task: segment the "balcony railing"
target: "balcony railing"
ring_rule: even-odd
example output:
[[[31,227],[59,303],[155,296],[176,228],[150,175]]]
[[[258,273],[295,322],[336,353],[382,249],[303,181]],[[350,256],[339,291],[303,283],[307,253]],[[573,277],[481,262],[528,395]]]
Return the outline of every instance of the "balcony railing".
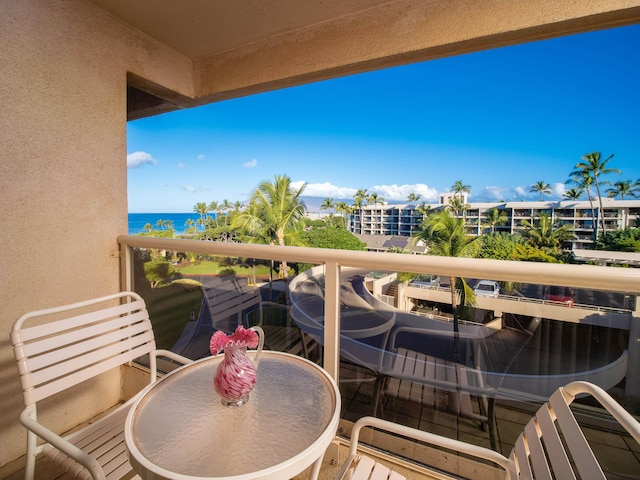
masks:
[[[375,412],[399,421],[436,429],[424,415],[438,405],[421,406],[417,419],[410,420],[416,405],[409,406],[410,400],[380,399],[382,410],[372,410],[379,397],[377,389],[394,373],[384,366],[394,359],[388,345],[400,339],[402,334],[395,335],[393,328],[428,330],[430,357],[451,357],[451,345],[458,344],[457,363],[479,373],[478,379],[463,387],[453,387],[450,378],[432,382],[438,392],[465,388],[475,398],[488,398],[498,425],[498,447],[505,454],[510,447],[508,433],[500,428],[500,409],[519,401],[517,411],[527,411],[524,420],[528,420],[530,410],[526,407],[542,400],[546,394],[536,395],[534,390],[544,392],[559,380],[556,370],[565,368],[565,360],[582,365],[592,381],[611,383],[612,378],[626,378],[625,384],[615,384],[616,391],[631,398],[640,397],[640,343],[640,313],[634,299],[640,292],[640,271],[636,269],[580,265],[567,265],[337,250],[129,236],[120,236],[123,289],[134,289],[134,249],[197,253],[205,255],[314,266],[289,279],[296,293],[283,292],[292,317],[305,335],[317,339],[322,348],[322,366],[340,383],[343,396],[350,395],[342,416],[349,421]],[[623,300],[617,309],[577,304],[568,307],[559,300],[539,298],[530,300],[501,294],[499,298],[478,298],[475,311],[480,323],[460,322],[460,333],[453,340],[449,288],[433,288],[433,297],[410,297],[403,290],[402,282],[387,280],[400,272],[438,276],[442,278],[488,279],[519,284],[567,286],[577,290],[615,295]],[[477,348],[498,330],[510,335],[517,328],[509,320],[522,314],[509,311],[528,313],[529,326],[518,332],[519,338],[537,338],[538,348],[508,353],[514,357],[504,363],[527,363],[536,367],[526,374],[513,374],[513,364],[498,374],[485,368],[492,347]],[[606,345],[608,360],[604,366],[591,357],[597,341]],[[472,429],[471,440],[488,447],[491,440],[487,430]],[[406,338],[417,349],[425,346],[412,332]],[[545,325],[544,340],[532,332],[540,321]],[[395,304],[390,297],[414,304],[419,313],[413,314],[409,304]],[[372,334],[368,340],[355,332],[359,328],[369,329]],[[451,435],[458,436],[466,428],[457,423]],[[474,413],[486,411],[479,400]],[[365,322],[363,328],[353,322],[359,319]],[[397,293],[388,290],[392,284],[398,288]],[[448,413],[443,411],[437,417],[442,420]],[[380,274],[367,276],[368,271]],[[491,316],[488,323],[482,316]]]

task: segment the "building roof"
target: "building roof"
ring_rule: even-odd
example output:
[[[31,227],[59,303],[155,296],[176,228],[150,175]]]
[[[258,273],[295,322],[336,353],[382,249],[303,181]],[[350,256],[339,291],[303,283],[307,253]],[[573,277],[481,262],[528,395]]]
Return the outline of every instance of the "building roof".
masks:
[[[414,245],[412,237],[404,236],[378,235],[360,234],[355,234],[356,237],[366,244],[368,250],[377,251],[386,251],[392,248],[407,250],[412,253],[423,254],[428,250],[424,242],[420,241],[415,244]]]
[[[610,251],[596,250],[574,249],[574,254],[577,260],[586,261],[594,261],[604,265],[611,264],[625,264],[637,266],[640,265],[640,252],[632,252]]]
[[[469,208],[473,208],[488,209],[492,208],[505,209],[562,209],[567,208],[590,209],[592,204],[587,200],[556,200],[554,201],[530,201],[486,202],[471,202],[467,203]],[[603,198],[603,208],[640,208],[640,199],[626,200],[618,200],[610,198]],[[399,210],[416,208],[422,205],[421,203],[398,203],[400,204],[368,205],[362,206],[363,210],[384,210],[395,209]],[[437,203],[424,204],[434,210],[449,206]],[[593,204],[594,208],[598,207],[598,201],[594,199]]]

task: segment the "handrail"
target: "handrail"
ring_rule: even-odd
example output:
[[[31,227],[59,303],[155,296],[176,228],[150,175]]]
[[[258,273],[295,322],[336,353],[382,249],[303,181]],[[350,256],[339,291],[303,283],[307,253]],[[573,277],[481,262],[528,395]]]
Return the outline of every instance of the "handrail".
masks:
[[[117,238],[119,244],[125,247],[151,248],[206,253],[215,255],[304,262],[320,264],[335,263],[341,266],[346,266],[395,271],[406,271],[418,273],[530,283],[640,294],[640,272],[636,269],[589,265],[575,265],[484,259],[459,258],[422,255],[407,255],[383,252],[348,251],[333,249],[218,242],[122,235]]]

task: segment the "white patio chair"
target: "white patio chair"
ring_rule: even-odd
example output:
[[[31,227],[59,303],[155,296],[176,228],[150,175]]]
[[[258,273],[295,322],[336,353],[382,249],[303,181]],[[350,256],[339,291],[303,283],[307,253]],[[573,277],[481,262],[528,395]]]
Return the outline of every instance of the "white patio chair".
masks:
[[[27,430],[27,448],[25,478],[34,479],[36,456],[42,452],[63,470],[78,478],[97,479],[136,478],[128,459],[123,432],[125,419],[135,397],[86,427],[63,438],[37,420],[37,402],[144,355],[149,355],[150,373],[149,384],[157,380],[157,357],[164,357],[181,364],[190,363],[191,359],[163,350],[157,350],[150,320],[144,301],[139,295],[131,292],[123,292],[81,302],[27,313],[16,321],[11,332],[11,339],[20,374],[25,406],[19,420]],[[45,443],[37,447],[37,437],[44,439]]]
[[[570,408],[571,404],[577,395],[587,394],[592,395],[640,446],[640,423],[599,387],[590,383],[580,381],[570,383],[554,392],[548,401],[541,406],[534,417],[529,421],[518,438],[508,458],[492,450],[372,417],[364,417],[358,420],[353,427],[349,454],[338,475],[338,479],[362,480],[371,478],[398,480],[405,478],[369,457],[358,453],[359,432],[363,427],[371,426],[480,459],[488,460],[503,468],[507,479],[591,479],[604,480],[606,477]]]
[[[502,455],[492,450],[402,425],[374,417],[362,417],[352,427],[350,448],[348,456],[338,473],[337,480],[402,480],[406,477],[369,457],[358,452],[359,439],[362,428],[370,426],[405,437],[441,447],[454,451],[466,454],[470,456],[491,461],[503,468],[505,472],[505,479],[512,462]]]

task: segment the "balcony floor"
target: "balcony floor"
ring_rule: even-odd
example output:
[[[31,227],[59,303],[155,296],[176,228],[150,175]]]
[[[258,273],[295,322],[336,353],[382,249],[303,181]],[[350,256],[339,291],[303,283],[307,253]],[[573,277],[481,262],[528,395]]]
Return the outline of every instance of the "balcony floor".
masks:
[[[335,478],[339,466],[346,457],[351,423],[363,416],[373,414],[372,405],[375,378],[368,372],[350,364],[343,364],[341,368],[342,418],[337,439],[326,454],[320,480]],[[383,399],[383,415],[385,419],[487,447],[490,446],[488,432],[473,421],[412,403],[395,399]],[[640,446],[628,436],[616,435],[597,427],[585,427],[585,433],[608,478],[616,480],[640,479]],[[534,408],[525,409],[521,406],[500,401],[496,406],[497,437],[499,452],[508,455],[516,439],[534,412]],[[443,456],[431,450],[421,455],[422,460],[436,469],[432,472],[393,458],[383,458],[403,470],[412,479],[434,479],[451,478],[439,474],[440,462],[445,461]],[[55,467],[42,460],[36,466],[36,480],[71,479],[68,475],[60,474]],[[22,463],[18,460],[0,469],[0,479],[15,480],[24,478],[24,470],[20,468]],[[398,452],[406,451],[406,444],[393,437],[383,437],[383,448]],[[476,472],[471,478],[494,478],[493,474]],[[295,480],[307,480],[308,470],[295,477]]]
[[[490,444],[488,431],[471,420],[409,402],[396,399],[382,399],[383,407],[383,418],[392,421],[489,448]],[[584,432],[608,479],[640,479],[640,446],[629,435],[618,435],[598,426],[596,421],[593,426],[582,427]],[[371,377],[371,382],[345,382],[340,385],[342,396],[342,417],[346,424],[354,422],[360,417],[373,414],[372,403],[374,384],[372,375],[355,366],[343,364],[341,370],[341,379]],[[496,403],[496,433],[499,452],[508,456],[517,438],[523,430],[525,425],[535,413],[537,406],[525,407],[514,402],[500,401]],[[431,478],[420,476],[414,478]]]

